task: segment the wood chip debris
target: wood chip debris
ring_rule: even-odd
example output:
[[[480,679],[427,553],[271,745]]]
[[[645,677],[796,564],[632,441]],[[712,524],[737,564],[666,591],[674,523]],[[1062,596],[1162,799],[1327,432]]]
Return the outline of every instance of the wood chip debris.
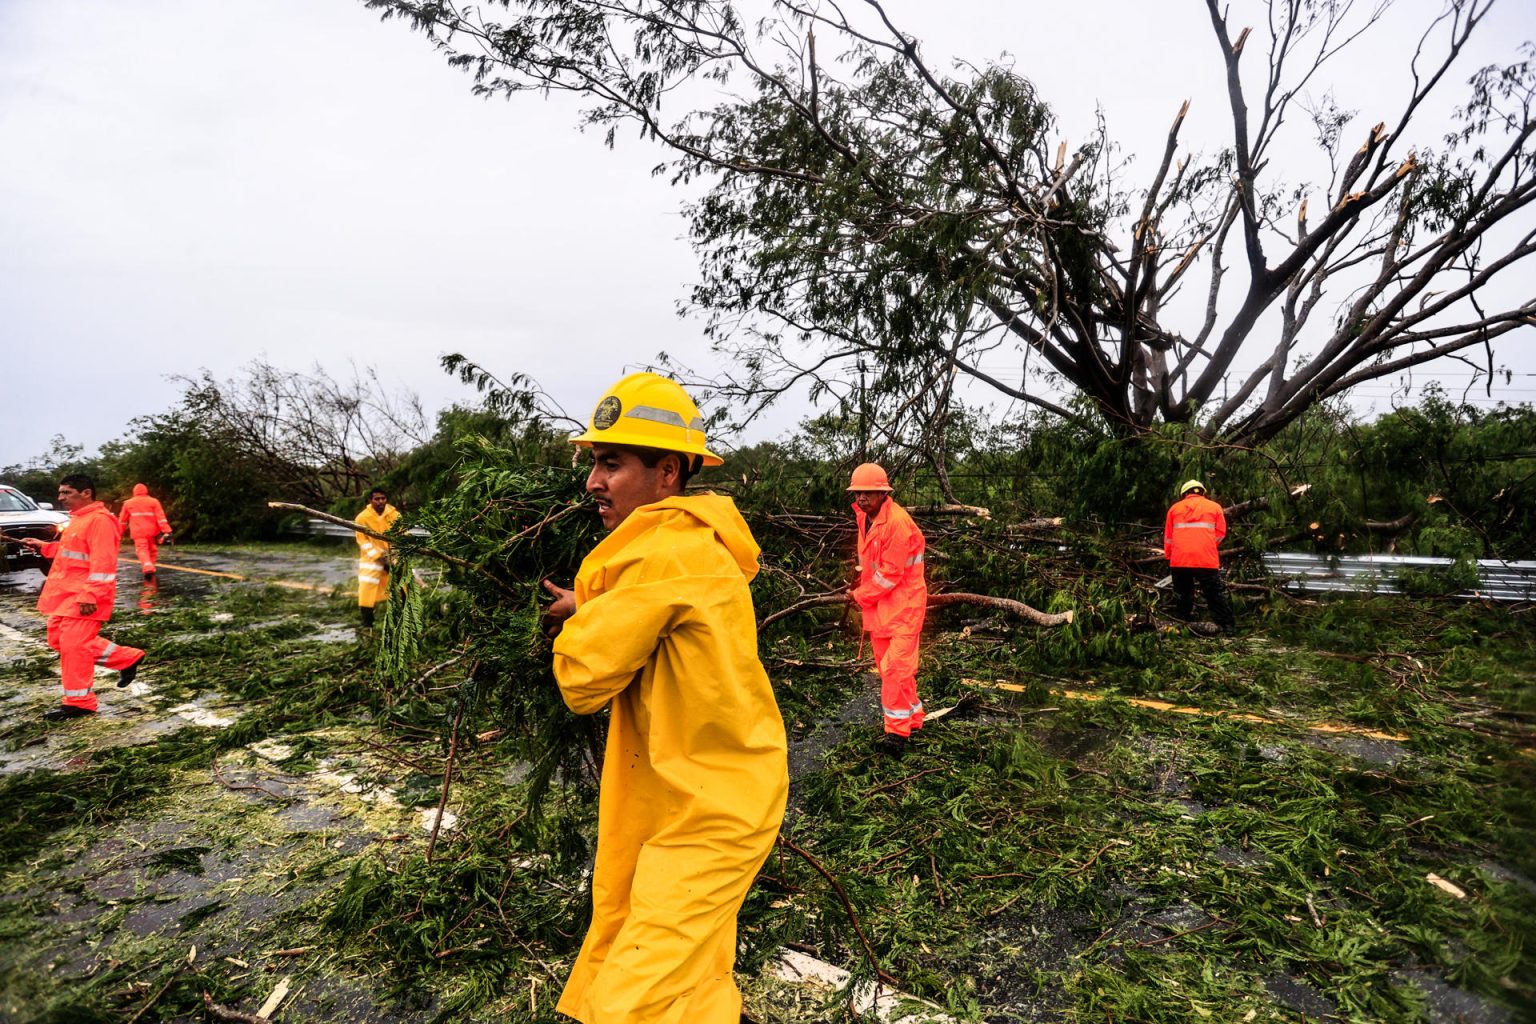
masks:
[[[279,982],[258,1011],[257,1016],[267,1018],[271,1018],[288,994],[290,989],[290,976],[285,976]]]
[[[866,1016],[880,1022],[900,1022],[904,1024],[959,1024],[956,1020],[931,1003],[872,982],[862,982],[852,988],[849,1004],[858,1018]],[[851,976],[848,971],[796,950],[782,949],[777,960],[768,965],[766,973],[779,981],[829,990],[841,990],[848,986]]]
[[[1457,899],[1465,899],[1467,895],[1466,891],[1457,885],[1443,878],[1434,872],[1430,872],[1425,877],[1426,881]]]

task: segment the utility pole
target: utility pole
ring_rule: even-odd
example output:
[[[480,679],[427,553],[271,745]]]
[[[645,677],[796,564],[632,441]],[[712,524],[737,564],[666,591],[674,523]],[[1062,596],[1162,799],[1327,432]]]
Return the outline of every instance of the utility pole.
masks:
[[[860,356],[857,363],[860,378],[859,383],[859,414],[860,436],[860,463],[869,462],[868,443],[867,408],[865,376],[866,370],[866,364],[864,358]]]

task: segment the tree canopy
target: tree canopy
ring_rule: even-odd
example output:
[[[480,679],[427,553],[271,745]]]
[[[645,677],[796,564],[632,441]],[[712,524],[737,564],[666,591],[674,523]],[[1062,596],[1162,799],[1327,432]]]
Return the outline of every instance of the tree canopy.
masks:
[[[1231,141],[1212,154],[1181,151],[1188,102],[1173,116],[1164,149],[1141,182],[1131,182],[1102,120],[1087,143],[1068,153],[1052,110],[1027,77],[1003,61],[936,67],[878,0],[827,6],[777,0],[758,21],[739,5],[713,0],[505,0],[469,7],[445,0],[364,0],[427,33],[483,95],[562,89],[589,97],[586,119],[609,133],[633,124],[671,153],[661,172],[708,188],[688,209],[703,276],[687,300],[742,369],[725,384],[753,410],[799,384],[825,390],[854,361],[867,360],[892,433],[924,433],[957,374],[1064,417],[1089,412],[1116,435],[1137,435],[1160,421],[1194,424],[1208,440],[1249,445],[1270,438],[1314,404],[1363,382],[1474,348],[1492,361],[1492,342],[1533,322],[1536,306],[1528,282],[1536,231],[1525,214],[1536,192],[1532,171],[1536,53],[1528,42],[1501,65],[1465,68],[1469,40],[1483,25],[1494,0],[1450,0],[1431,18],[1392,4],[1279,0],[1230,9],[1208,0],[1212,60],[1222,62]],[[1327,79],[1386,18],[1423,19],[1405,94],[1392,114],[1366,129],[1332,99]],[[1042,363],[1069,401],[987,372],[986,355]],[[1328,178],[1295,184],[1284,157],[1300,131],[1327,160]],[[696,83],[747,89],[673,119],[662,111],[703,93]],[[1458,87],[1457,122],[1448,135],[1424,112]]]

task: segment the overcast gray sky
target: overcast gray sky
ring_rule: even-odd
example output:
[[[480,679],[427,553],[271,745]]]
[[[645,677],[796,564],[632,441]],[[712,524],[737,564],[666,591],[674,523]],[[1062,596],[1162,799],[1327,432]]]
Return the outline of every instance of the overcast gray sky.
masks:
[[[436,367],[440,354],[458,350],[495,369],[527,371],[578,417],[612,378],[664,350],[701,372],[719,367],[694,324],[673,313],[695,272],[678,207],[685,197],[648,173],[664,154],[630,139],[613,151],[579,130],[570,100],[480,101],[421,37],[349,0],[0,0],[0,410],[0,466],[36,456],[54,433],[91,448],[121,435],[130,418],[167,409],[181,390],[166,375],[205,367],[224,377],[258,354],[290,368],[376,366],[386,381],[415,388],[432,408],[469,396]],[[1080,144],[1101,104],[1116,136],[1150,163],[1181,100],[1194,99],[1185,142],[1216,150],[1229,122],[1207,17],[1199,0],[1086,0],[1073,4],[904,0],[890,4],[900,24],[924,38],[930,58],[993,59],[1006,49],[1057,109],[1069,144]],[[1333,75],[1343,105],[1360,108],[1364,127],[1395,111],[1413,38],[1400,32]],[[1536,37],[1536,5],[1505,0],[1466,67],[1512,56],[1519,40]],[[1536,375],[1530,330],[1502,349],[1500,363]],[[1515,379],[1510,401],[1536,398],[1536,376]],[[1401,0],[1403,9],[1433,14],[1435,0]],[[776,432],[795,421],[794,407],[767,426]]]

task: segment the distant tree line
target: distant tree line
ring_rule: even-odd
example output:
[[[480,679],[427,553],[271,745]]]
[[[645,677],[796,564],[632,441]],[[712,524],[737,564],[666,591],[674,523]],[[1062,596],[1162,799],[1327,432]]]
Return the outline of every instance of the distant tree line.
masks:
[[[1485,410],[1452,399],[1432,385],[1417,403],[1365,421],[1338,404],[1320,403],[1263,446],[1241,447],[1211,442],[1189,425],[1168,424],[1133,440],[1084,420],[1042,415],[998,421],[982,411],[954,403],[930,446],[875,425],[855,402],[843,402],[807,420],[788,438],[742,448],[701,481],[760,508],[838,509],[846,504],[846,473],[866,456],[881,460],[893,472],[909,504],[965,504],[1017,519],[1061,516],[1091,533],[1154,539],[1179,481],[1199,476],[1223,504],[1245,504],[1233,523],[1233,546],[1517,558],[1536,556],[1536,410],[1528,404]],[[375,483],[387,487],[395,503],[407,509],[446,495],[459,485],[465,445],[491,443],[532,464],[570,467],[569,426],[534,382],[514,374],[501,378],[459,356],[449,356],[444,367],[477,390],[469,400],[439,413],[430,429],[414,395],[387,393],[371,371],[342,382],[320,371],[288,373],[261,361],[227,382],[205,374],[185,379],[182,397],[172,409],[132,421],[125,436],[91,455],[62,437],[29,462],[0,469],[0,478],[41,500],[51,500],[60,474],[83,469],[98,478],[102,497],[115,503],[143,481],[164,501],[180,537],[189,541],[274,538],[286,524],[264,504],[270,500],[293,501],[350,517]]]

